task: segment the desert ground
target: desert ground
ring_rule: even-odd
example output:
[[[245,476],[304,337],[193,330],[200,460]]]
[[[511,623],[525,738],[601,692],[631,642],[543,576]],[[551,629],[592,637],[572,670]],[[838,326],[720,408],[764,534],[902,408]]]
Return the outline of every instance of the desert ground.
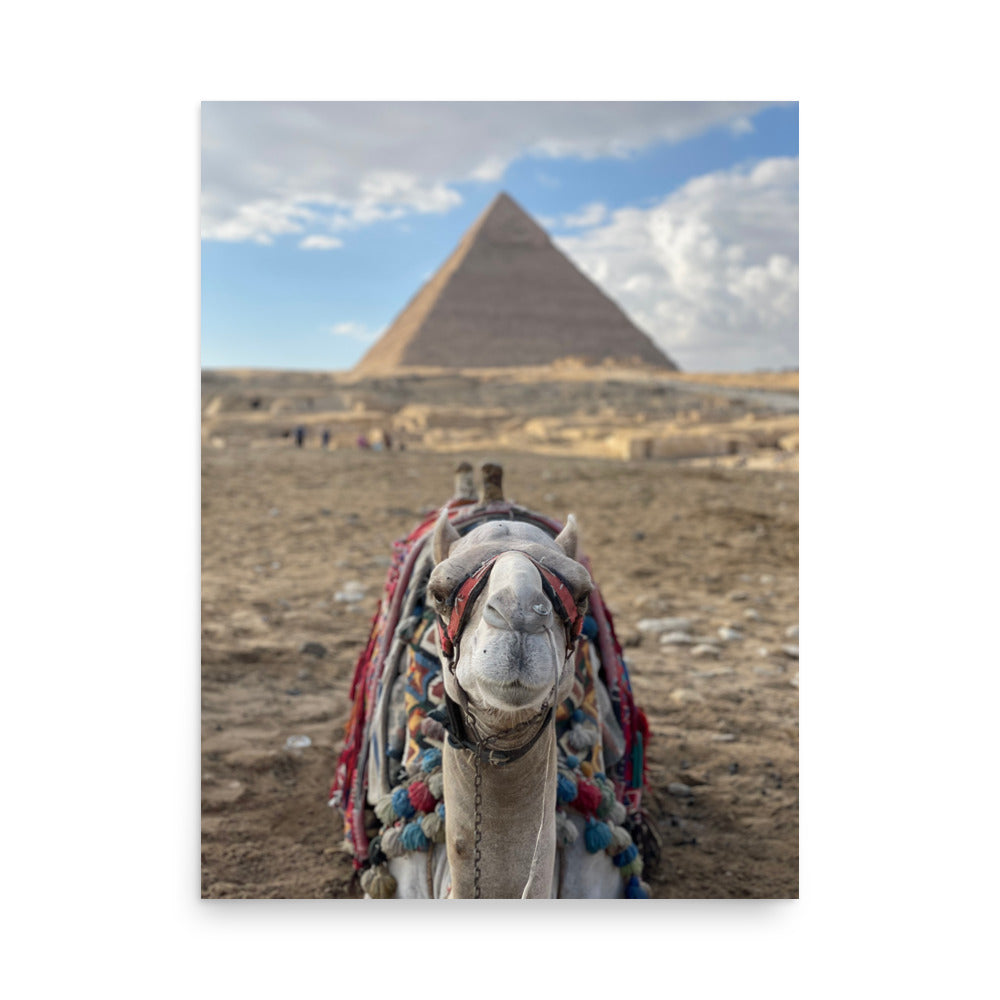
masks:
[[[646,805],[663,838],[660,863],[645,875],[655,898],[791,898],[798,893],[798,374],[686,376],[567,367],[542,371],[430,372],[362,379],[347,374],[208,371],[202,374],[202,897],[210,898],[349,898],[358,896],[337,815],[325,802],[349,711],[348,686],[381,593],[394,542],[451,495],[457,461],[502,463],[507,498],[561,519],[572,511],[626,655],[636,699],[652,728]],[[358,435],[379,444],[388,431],[392,449],[359,449]],[[293,441],[296,425],[307,430],[302,448]],[[329,447],[321,447],[321,429],[331,430]],[[681,631],[689,641],[661,641]]]

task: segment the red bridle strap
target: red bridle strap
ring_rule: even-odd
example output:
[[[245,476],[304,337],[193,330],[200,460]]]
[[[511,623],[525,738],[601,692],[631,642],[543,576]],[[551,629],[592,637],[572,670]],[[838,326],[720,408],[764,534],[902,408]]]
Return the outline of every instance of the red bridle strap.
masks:
[[[490,559],[459,585],[449,603],[450,611],[447,624],[439,616],[440,644],[443,655],[450,660],[469,610],[475,603],[487,581],[499,554]],[[571,651],[583,626],[583,617],[570,589],[562,577],[522,552],[538,570],[542,578],[543,588],[567,629],[567,652]]]

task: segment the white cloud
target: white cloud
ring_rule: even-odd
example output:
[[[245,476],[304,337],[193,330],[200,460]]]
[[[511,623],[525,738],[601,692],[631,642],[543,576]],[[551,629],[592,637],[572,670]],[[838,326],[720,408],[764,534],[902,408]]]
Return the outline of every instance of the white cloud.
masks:
[[[578,234],[559,238],[555,241],[633,317],[685,370],[709,370],[796,366],[798,362],[798,158],[778,158],[695,178],[651,208],[620,208],[605,222]]]
[[[586,228],[594,226],[604,221],[607,215],[607,208],[603,203],[593,202],[583,207],[578,213],[565,215],[562,220],[562,226],[568,228]]]
[[[372,330],[364,324],[350,321],[336,324],[329,330],[333,335],[347,337],[365,344],[372,344],[382,335],[383,329]]]
[[[509,164],[520,158],[625,156],[656,141],[678,142],[716,126],[740,129],[765,103],[731,102],[205,102],[202,107],[202,236],[206,239],[269,243],[278,235],[303,232],[307,224],[321,222],[333,233],[413,213],[441,213],[462,203],[456,183],[499,181]]]
[[[307,237],[300,241],[299,246],[302,249],[316,249],[323,250],[339,248],[343,246],[343,241],[336,237],[315,234]]]

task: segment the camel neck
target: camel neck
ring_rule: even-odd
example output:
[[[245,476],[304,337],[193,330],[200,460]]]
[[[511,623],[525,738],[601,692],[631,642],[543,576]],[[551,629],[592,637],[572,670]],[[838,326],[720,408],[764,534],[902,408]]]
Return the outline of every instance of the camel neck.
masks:
[[[481,761],[480,887],[482,898],[521,898],[530,877],[529,897],[548,898],[551,894],[555,857],[555,811],[556,747],[554,729],[551,725],[524,756],[500,767]],[[448,746],[443,753],[444,796],[446,816],[447,848],[454,898],[474,898],[475,816],[475,759],[472,752]],[[534,878],[531,871],[533,857],[537,859]]]

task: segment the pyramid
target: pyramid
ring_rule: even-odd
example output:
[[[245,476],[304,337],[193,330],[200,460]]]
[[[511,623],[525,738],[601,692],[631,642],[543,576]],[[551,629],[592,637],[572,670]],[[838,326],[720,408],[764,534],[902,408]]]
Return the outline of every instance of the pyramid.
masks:
[[[416,366],[435,366],[461,368],[548,364],[566,358],[632,361],[677,371],[677,367],[621,310],[554,245],[544,230],[509,196],[501,192],[474,223],[439,270],[423,286],[356,366],[355,372],[376,372]]]

